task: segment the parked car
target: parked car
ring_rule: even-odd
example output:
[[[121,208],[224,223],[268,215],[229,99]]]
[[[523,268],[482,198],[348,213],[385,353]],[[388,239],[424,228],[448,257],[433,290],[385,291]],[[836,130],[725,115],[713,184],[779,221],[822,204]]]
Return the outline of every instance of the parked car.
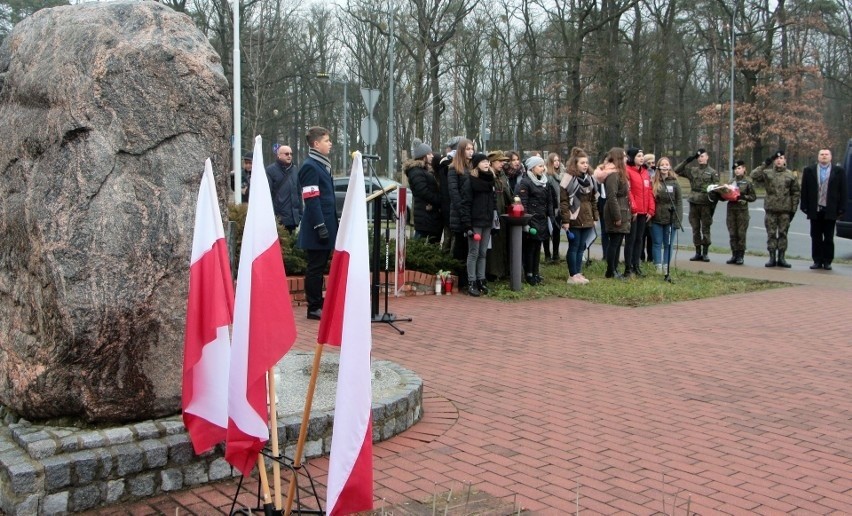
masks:
[[[847,195],[845,212],[842,218],[837,221],[836,230],[837,236],[843,238],[852,239],[852,139],[848,139],[845,156],[842,162],[847,176]]]
[[[350,177],[347,176],[333,177],[334,185],[336,206],[338,218],[341,216]],[[398,182],[386,177],[379,177],[371,176],[365,178],[365,193],[368,196],[384,187],[392,184],[396,184],[398,188],[403,186]],[[406,189],[406,204],[407,208],[406,215],[406,224],[410,224],[413,201],[413,195],[409,189]],[[390,202],[396,214],[398,194],[399,189],[395,189],[387,194],[387,198]],[[368,205],[368,220],[372,220],[373,216],[373,207],[371,201]],[[385,219],[387,215],[387,206],[383,203],[382,210],[382,219]]]

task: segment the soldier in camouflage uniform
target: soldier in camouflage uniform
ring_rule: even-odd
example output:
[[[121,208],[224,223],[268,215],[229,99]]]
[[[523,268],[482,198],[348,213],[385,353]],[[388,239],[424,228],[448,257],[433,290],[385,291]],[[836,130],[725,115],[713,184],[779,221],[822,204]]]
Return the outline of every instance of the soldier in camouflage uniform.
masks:
[[[739,198],[735,201],[728,201],[726,222],[730,237],[730,245],[733,256],[725,263],[742,265],[746,248],[746,235],[750,219],[748,204],[756,200],[756,192],[751,180],[746,175],[745,162],[739,159],[734,166],[734,177],[733,181],[739,189]]]
[[[693,240],[696,250],[696,254],[688,260],[709,262],[708,253],[711,242],[711,235],[710,230],[717,199],[709,195],[707,190],[709,185],[719,184],[719,174],[708,165],[709,156],[703,148],[691,155],[675,169],[675,173],[686,178],[690,181],[691,191],[689,198],[689,220],[693,233]],[[697,158],[699,167],[686,167]]]
[[[792,266],[784,259],[787,246],[787,235],[791,221],[797,209],[800,198],[800,186],[795,173],[786,168],[786,159],[783,151],[779,150],[771,157],[766,160],[763,167],[759,167],[752,171],[751,176],[753,180],[764,184],[766,191],[766,195],[764,203],[765,213],[765,227],[768,235],[767,246],[770,258],[765,267],[771,267],[778,266],[788,268]]]

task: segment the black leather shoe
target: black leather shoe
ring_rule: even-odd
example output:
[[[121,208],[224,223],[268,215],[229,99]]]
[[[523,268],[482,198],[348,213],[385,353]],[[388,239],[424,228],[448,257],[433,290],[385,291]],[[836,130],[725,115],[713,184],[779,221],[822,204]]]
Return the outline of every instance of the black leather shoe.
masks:
[[[823,269],[828,271],[832,270],[832,267],[830,263],[827,263],[823,265]]]
[[[321,318],[322,313],[322,309],[316,309],[318,310],[308,311],[307,314],[307,319],[312,320],[320,320]]]
[[[823,264],[819,263],[813,263],[809,268],[809,269],[814,270],[818,270],[823,268]]]

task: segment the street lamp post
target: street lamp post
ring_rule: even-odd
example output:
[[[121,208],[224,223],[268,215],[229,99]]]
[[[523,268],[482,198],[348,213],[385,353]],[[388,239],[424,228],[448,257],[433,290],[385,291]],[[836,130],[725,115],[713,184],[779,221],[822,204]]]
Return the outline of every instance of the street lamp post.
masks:
[[[731,52],[730,75],[730,107],[729,130],[729,156],[728,171],[733,179],[734,151],[735,147],[734,142],[734,109],[735,98],[734,94],[735,88],[735,20],[737,8],[739,2],[735,0],[731,16],[730,39]]]
[[[326,80],[332,83],[343,84],[343,148],[341,154],[341,172],[346,174],[346,156],[349,146],[348,123],[348,79],[335,77],[328,73],[319,73],[315,76],[321,80]]]

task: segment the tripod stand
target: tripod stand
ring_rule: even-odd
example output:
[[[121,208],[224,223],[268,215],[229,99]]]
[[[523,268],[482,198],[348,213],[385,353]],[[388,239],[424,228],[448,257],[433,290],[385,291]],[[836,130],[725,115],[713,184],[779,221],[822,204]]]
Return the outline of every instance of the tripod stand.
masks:
[[[369,160],[370,177],[381,189],[375,194],[368,196],[367,201],[375,199],[373,207],[373,247],[372,251],[373,279],[371,290],[371,322],[376,323],[384,323],[389,325],[401,335],[406,332],[397,326],[396,322],[412,322],[412,318],[399,316],[388,312],[389,296],[389,259],[390,221],[392,217],[398,225],[400,222],[387,195],[388,191],[395,189],[395,185],[384,186],[375,174],[375,170],[371,160],[378,159],[371,156],[364,156],[365,160]],[[379,271],[382,210],[382,205],[386,206],[385,229],[385,245],[384,312],[379,315],[379,296],[381,288],[380,269]]]

